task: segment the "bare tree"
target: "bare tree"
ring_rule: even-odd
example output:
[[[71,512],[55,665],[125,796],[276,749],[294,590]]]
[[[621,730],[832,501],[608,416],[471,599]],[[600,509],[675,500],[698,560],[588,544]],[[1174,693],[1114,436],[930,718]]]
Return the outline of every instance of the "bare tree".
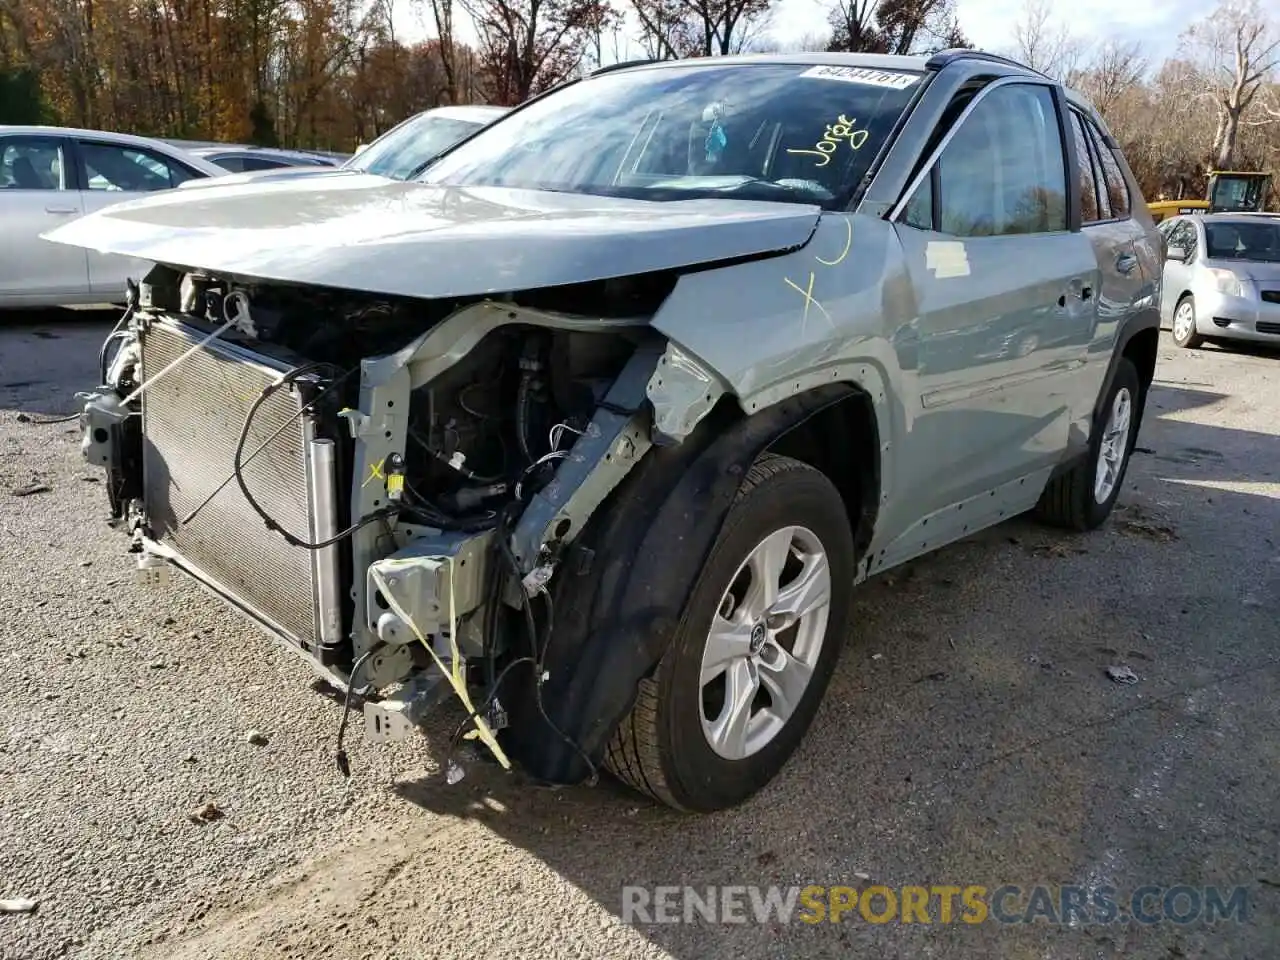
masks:
[[[616,15],[608,0],[460,0],[462,7],[471,18],[479,36],[479,56],[494,102],[514,106],[576,74],[588,53],[592,36]]]
[[[1218,120],[1212,147],[1215,164],[1220,169],[1230,168],[1234,158],[1240,128],[1260,91],[1280,64],[1280,39],[1276,26],[1262,10],[1256,0],[1224,0],[1205,21],[1188,29],[1183,38],[1184,44],[1198,60],[1218,110]],[[1269,116],[1261,122],[1271,122]]]
[[[447,98],[448,103],[459,104],[459,90],[457,56],[457,50],[455,46],[453,21],[454,9],[453,0],[428,0],[439,47],[439,57],[446,81],[446,88],[442,93],[441,99]]]
[[[1141,88],[1148,69],[1148,62],[1142,53],[1141,45],[1136,42],[1125,42],[1113,39],[1102,44],[1084,67],[1078,69],[1075,83],[1105,118],[1110,118],[1122,98]]]
[[[752,53],[792,53],[815,52],[827,50],[830,40],[830,35],[821,33],[810,32],[794,39],[780,40],[770,32],[749,45]]]
[[[838,0],[828,13],[832,34],[828,50],[900,54],[932,52],[949,47],[969,46],[955,18],[955,0]]]
[[[772,0],[631,0],[641,27],[640,45],[653,59],[675,59],[692,56],[709,56],[735,54],[754,47],[767,23]]]
[[[1022,13],[1014,27],[1015,56],[1029,67],[1063,82],[1074,85],[1078,78],[1079,67],[1089,46],[1062,24],[1055,21],[1050,0],[1026,0]]]
[[[632,7],[640,24],[639,45],[649,59],[658,60],[678,59],[697,55],[699,51],[698,38],[688,9],[681,0],[633,0]]]
[[[623,33],[623,22],[620,16],[612,15],[607,17],[603,17],[588,30],[589,38],[583,66],[587,70],[596,69],[611,63],[616,63],[625,59],[625,52],[629,44]]]

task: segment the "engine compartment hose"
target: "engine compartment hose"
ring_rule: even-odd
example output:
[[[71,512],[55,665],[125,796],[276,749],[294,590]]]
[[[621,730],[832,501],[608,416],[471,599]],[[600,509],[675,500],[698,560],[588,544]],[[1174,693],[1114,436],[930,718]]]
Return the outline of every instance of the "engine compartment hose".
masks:
[[[370,566],[369,572],[391,611],[405,623],[426,650],[443,676],[447,679],[475,727],[475,734],[488,748],[503,769],[510,770],[512,765],[485,719],[476,709],[470,697],[462,670],[462,658],[456,637],[455,575],[454,558],[443,556],[430,558],[447,564],[449,589],[449,625],[448,638],[452,663],[446,666],[430,641],[394,595],[382,571],[376,566]],[[381,561],[384,566],[396,566],[397,560]],[[415,564],[417,559],[402,561],[406,565]]]

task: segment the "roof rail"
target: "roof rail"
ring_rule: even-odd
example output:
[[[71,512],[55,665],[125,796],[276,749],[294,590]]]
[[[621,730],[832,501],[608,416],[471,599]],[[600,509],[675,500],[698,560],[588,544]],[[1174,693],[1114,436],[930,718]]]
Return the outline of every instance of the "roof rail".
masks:
[[[996,63],[1017,68],[1048,79],[1052,79],[1042,72],[1011,58],[983,51],[966,48],[952,48],[935,53],[926,63],[927,70],[940,70],[953,63],[966,60]]]
[[[650,58],[618,62],[600,67],[588,73],[589,78],[618,70],[660,62],[661,61]]]

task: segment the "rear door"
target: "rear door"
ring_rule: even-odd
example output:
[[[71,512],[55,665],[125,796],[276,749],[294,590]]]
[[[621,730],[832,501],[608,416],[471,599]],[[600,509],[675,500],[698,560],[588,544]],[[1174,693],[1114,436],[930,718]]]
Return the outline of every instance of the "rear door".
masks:
[[[86,138],[76,140],[80,193],[86,214],[157,191],[170,189],[202,175],[166,155],[140,147]],[[127,278],[138,278],[150,268],[146,262],[92,251],[87,255],[91,291],[113,298],[121,295]]]
[[[1086,339],[1088,345],[1085,374],[1078,379],[1080,390],[1075,404],[1084,437],[1089,433],[1089,422],[1121,329],[1129,318],[1139,310],[1159,307],[1149,300],[1157,285],[1145,275],[1138,245],[1148,229],[1132,217],[1135,201],[1115,153],[1096,124],[1087,116],[1073,107],[1069,111],[1080,180],[1082,230],[1091,242],[1098,267],[1097,326]],[[1160,265],[1148,262],[1147,270],[1159,271]]]
[[[1092,326],[1097,267],[1089,241],[1071,227],[1066,157],[1056,90],[1048,81],[994,81],[972,97],[932,165],[924,169],[895,221],[917,297],[915,321],[896,347],[904,370],[904,400],[912,409],[901,474],[913,487],[898,500],[919,516],[1057,463],[1066,448],[1074,377],[1088,339],[1078,332]]]
[[[19,298],[82,297],[88,292],[87,258],[84,250],[39,239],[41,235],[83,213],[79,195],[73,188],[67,141],[58,137],[18,135],[0,136],[0,268],[0,301],[15,301]]]

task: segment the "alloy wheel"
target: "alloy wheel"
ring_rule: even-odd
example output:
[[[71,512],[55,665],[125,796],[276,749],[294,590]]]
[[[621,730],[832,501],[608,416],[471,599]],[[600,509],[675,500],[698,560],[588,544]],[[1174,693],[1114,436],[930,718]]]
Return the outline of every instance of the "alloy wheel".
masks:
[[[769,534],[746,556],[721,599],[703,650],[700,681],[702,728],[710,749],[725,759],[741,760],[763,749],[786,726],[805,693],[821,654],[831,600],[831,571],[827,554],[818,536],[804,526],[789,526]]]

